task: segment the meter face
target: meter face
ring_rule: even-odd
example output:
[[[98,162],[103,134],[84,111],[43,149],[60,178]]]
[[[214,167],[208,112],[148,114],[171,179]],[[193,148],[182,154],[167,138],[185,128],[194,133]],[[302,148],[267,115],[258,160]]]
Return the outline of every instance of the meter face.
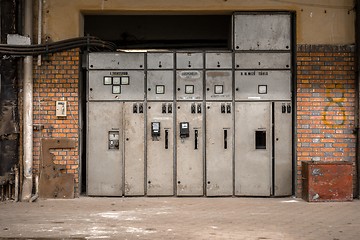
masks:
[[[185,88],[185,93],[188,94],[194,94],[194,85],[186,85]]]
[[[223,85],[215,85],[214,89],[214,93],[217,94],[223,94]]]
[[[154,131],[159,132],[160,124],[159,122],[154,122],[152,126]]]
[[[115,94],[120,94],[121,92],[121,86],[117,85],[113,85],[112,88],[112,93]]]
[[[104,78],[104,85],[111,85],[112,83],[112,77],[106,76]]]
[[[120,85],[121,83],[121,78],[119,77],[113,77],[112,81],[113,79],[113,84],[116,85]]]
[[[165,94],[165,86],[163,85],[156,85],[156,94]]]
[[[122,77],[121,78],[121,85],[129,85],[129,76],[124,76]]]

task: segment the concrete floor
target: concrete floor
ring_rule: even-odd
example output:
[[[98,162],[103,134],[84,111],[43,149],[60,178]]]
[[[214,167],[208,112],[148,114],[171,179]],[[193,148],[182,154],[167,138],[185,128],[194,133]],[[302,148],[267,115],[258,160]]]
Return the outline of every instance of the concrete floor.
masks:
[[[335,240],[360,239],[360,201],[337,203],[308,203],[300,199],[290,198],[98,198],[82,197],[71,200],[39,200],[34,203],[18,203],[12,202],[0,203],[0,239],[8,238],[15,239],[39,238],[46,239],[52,238],[59,239],[200,239],[278,239]]]

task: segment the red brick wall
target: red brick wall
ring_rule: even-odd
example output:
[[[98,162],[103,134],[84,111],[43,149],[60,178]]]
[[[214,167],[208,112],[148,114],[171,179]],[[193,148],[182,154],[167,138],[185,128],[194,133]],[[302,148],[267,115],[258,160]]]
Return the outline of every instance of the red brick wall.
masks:
[[[65,164],[67,169],[63,172],[75,174],[75,195],[78,195],[79,171],[79,153],[78,149],[79,131],[78,113],[79,97],[79,50],[72,50],[70,51],[53,54],[43,57],[42,66],[37,66],[36,57],[34,63],[34,126],[41,125],[45,128],[39,131],[34,131],[34,172],[38,173],[41,163],[41,138],[68,138],[76,140],[76,149],[56,149],[53,151],[54,155],[55,164]],[[56,117],[55,110],[56,110],[55,103],[59,100],[63,100],[67,101],[67,117]]]
[[[297,195],[301,197],[301,161],[352,161],[355,165],[356,136],[353,132],[355,128],[355,97],[356,93],[354,63],[354,46],[311,45],[298,45],[297,50],[297,123],[296,127],[297,139]]]

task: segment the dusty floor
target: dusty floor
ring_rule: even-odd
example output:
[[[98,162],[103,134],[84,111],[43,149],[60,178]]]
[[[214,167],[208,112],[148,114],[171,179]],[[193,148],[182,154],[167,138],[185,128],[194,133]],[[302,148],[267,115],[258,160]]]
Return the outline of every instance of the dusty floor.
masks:
[[[201,239],[284,239],[288,240],[293,239],[339,240],[360,239],[360,201],[340,203],[307,203],[300,199],[288,198],[130,198],[96,198],[82,197],[74,200],[39,200],[34,203],[16,203],[12,202],[0,203],[0,239],[8,238],[15,239],[39,238],[46,239],[52,238],[61,239]]]

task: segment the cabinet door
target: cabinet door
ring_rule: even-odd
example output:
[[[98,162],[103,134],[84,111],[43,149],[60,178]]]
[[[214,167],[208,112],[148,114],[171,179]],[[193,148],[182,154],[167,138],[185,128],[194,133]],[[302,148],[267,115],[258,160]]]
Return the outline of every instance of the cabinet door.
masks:
[[[272,178],[272,148],[271,103],[269,102],[236,102],[235,141],[235,194],[241,196],[271,196]]]

